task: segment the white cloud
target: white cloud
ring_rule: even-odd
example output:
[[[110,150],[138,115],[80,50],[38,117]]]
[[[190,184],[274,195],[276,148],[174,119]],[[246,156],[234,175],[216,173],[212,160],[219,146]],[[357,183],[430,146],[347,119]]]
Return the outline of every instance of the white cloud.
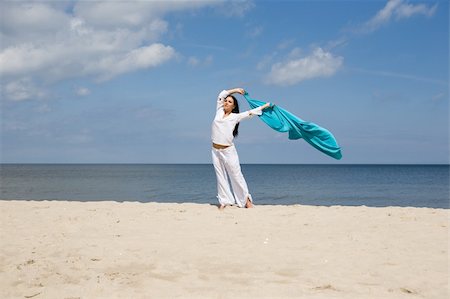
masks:
[[[76,94],[80,96],[86,96],[90,94],[92,92],[87,88],[83,87],[79,87],[76,91]]]
[[[28,41],[37,34],[41,37],[55,33],[55,29],[60,30],[67,26],[71,17],[62,10],[59,10],[46,3],[18,1],[5,1],[0,4],[0,8],[2,9],[2,19],[1,26],[2,38],[6,39],[1,41],[8,45],[12,42],[24,42]]]
[[[51,65],[57,60],[61,58],[55,50],[50,52],[45,48],[36,46],[30,43],[26,43],[15,46],[9,47],[0,52],[0,75],[24,75],[35,71],[42,70]]]
[[[198,1],[181,1],[177,0],[155,1],[107,1],[79,1],[74,8],[75,15],[83,17],[88,23],[96,27],[101,28],[134,27],[139,27],[143,26],[150,20],[158,18],[168,13],[185,10],[194,9],[217,4],[217,1],[210,0]]]
[[[428,6],[424,4],[409,4],[402,0],[391,0],[387,2],[384,8],[380,10],[377,14],[363,25],[358,31],[363,32],[371,32],[388,23],[392,18],[399,19],[409,18],[415,15],[424,15],[428,17],[433,16],[437,8],[437,3],[433,6]]]
[[[226,1],[222,7],[221,8],[221,13],[227,17],[243,17],[247,12],[255,7],[255,5],[252,0],[235,0],[233,1]]]
[[[99,78],[100,81],[108,80],[118,75],[136,70],[155,67],[171,59],[175,56],[175,51],[172,47],[159,44],[153,44],[150,46],[137,48],[125,54],[120,54],[116,56],[111,56],[101,59],[96,63],[92,62],[86,69],[92,68],[94,70],[103,70],[102,74]]]
[[[430,7],[424,4],[419,4],[415,5],[411,4],[403,3],[397,8],[396,12],[396,16],[398,19],[403,18],[408,18],[414,15],[419,14],[429,17],[433,16],[436,10],[438,5],[436,4]]]
[[[46,93],[42,89],[38,88],[30,78],[23,78],[16,81],[12,81],[6,84],[4,88],[4,94],[6,99],[13,101],[20,101],[36,99],[40,99],[44,97]]]
[[[305,80],[320,77],[329,77],[336,73],[339,68],[343,65],[343,57],[335,56],[331,53],[327,52],[320,48],[316,48],[311,55],[301,58],[288,60],[284,62],[279,62],[272,65],[270,73],[267,76],[265,82],[269,84],[280,85],[282,86],[293,85]],[[298,55],[298,48],[294,52]]]
[[[36,95],[30,87],[31,82],[56,82],[64,79],[88,76],[98,80],[107,80],[122,74],[142,69],[151,69],[169,61],[178,55],[173,47],[159,43],[162,35],[168,32],[169,24],[163,19],[166,14],[176,11],[191,10],[210,5],[215,5],[218,1],[173,1],[71,1],[62,3],[49,1],[8,1],[0,2],[0,9],[2,13],[2,20],[0,24],[0,75],[3,81],[2,86],[10,98],[17,101],[32,98]]]
[[[0,54],[0,74],[4,76],[19,76],[32,73],[49,80],[59,80],[64,78],[91,75],[101,78],[110,77],[144,67],[150,68],[168,60],[168,53],[173,53],[173,49],[155,42],[161,35],[167,31],[167,23],[157,17],[147,18],[145,13],[134,12],[144,24],[136,28],[129,26],[121,26],[121,20],[116,20],[119,26],[112,28],[106,28],[96,27],[97,22],[89,23],[82,14],[71,16],[40,3],[29,3],[27,4],[6,5],[2,8],[12,11],[10,12],[17,17],[10,18],[2,28],[2,37],[5,36],[7,41],[6,46],[2,47]],[[21,11],[25,11],[35,21],[43,20],[44,25],[38,25],[33,29],[30,23],[17,15]],[[105,61],[113,61],[119,61],[112,71],[105,67]],[[85,6],[91,2],[79,2],[75,5]],[[104,2],[95,2],[91,4],[100,5]],[[58,21],[44,21],[54,18]],[[106,11],[101,16],[107,17]],[[8,10],[4,15],[10,15]],[[137,5],[130,5],[132,9]],[[54,29],[47,31],[47,27]],[[33,32],[33,39],[29,34]],[[91,17],[87,19],[94,21]]]

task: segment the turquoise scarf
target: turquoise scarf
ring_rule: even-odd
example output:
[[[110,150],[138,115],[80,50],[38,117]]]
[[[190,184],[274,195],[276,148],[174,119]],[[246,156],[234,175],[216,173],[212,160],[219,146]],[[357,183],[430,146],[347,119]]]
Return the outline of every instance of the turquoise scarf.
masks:
[[[320,151],[338,160],[342,158],[341,150],[334,137],[331,132],[311,122],[306,122],[287,111],[275,105],[272,105],[265,109],[260,117],[265,123],[273,129],[279,132],[288,132],[289,139],[294,140],[302,138],[311,145]],[[248,92],[243,95],[252,109],[259,107],[265,104],[266,102],[253,99],[249,97]]]

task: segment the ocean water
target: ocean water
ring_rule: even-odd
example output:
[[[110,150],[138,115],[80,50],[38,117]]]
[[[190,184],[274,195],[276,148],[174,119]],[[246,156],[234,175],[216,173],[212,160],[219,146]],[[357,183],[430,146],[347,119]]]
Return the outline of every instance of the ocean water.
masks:
[[[242,170],[256,205],[265,204],[288,205],[294,204],[317,205],[373,206],[378,207],[387,206],[449,208],[449,165],[267,165],[243,164]],[[188,164],[177,165],[173,164],[160,165],[152,164],[0,164],[1,183],[0,188],[0,199],[101,201],[102,200],[151,202],[183,202],[216,204],[216,181],[213,166],[209,164],[192,165]]]

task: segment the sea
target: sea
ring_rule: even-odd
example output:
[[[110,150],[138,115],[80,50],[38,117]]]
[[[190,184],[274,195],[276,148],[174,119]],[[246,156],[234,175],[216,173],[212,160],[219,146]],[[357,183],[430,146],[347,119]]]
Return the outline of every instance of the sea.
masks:
[[[389,206],[410,207],[449,208],[449,165],[309,165],[243,164],[241,167],[256,205],[281,205],[360,206],[383,207]],[[126,201],[217,204],[216,191],[216,180],[213,166],[209,164],[0,164],[0,200],[56,200],[79,201]]]

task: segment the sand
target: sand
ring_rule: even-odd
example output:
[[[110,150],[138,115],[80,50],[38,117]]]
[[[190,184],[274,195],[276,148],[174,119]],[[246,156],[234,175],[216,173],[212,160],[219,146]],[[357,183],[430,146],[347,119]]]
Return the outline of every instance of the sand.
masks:
[[[12,201],[3,199],[0,203],[0,298],[216,298],[442,298],[449,299],[449,210],[442,209],[389,207],[383,208],[356,207],[274,206],[257,206],[253,209],[227,208],[220,212],[215,205],[201,204],[174,204],[125,202]]]

